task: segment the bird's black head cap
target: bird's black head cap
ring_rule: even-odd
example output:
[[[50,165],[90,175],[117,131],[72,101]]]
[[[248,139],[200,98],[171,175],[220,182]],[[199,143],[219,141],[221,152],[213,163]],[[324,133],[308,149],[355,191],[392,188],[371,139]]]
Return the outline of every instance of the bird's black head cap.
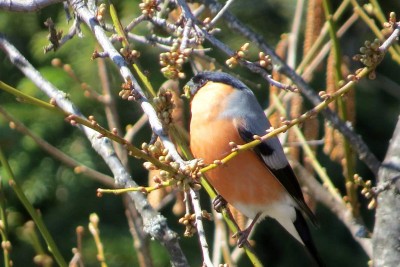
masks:
[[[217,82],[226,84],[238,89],[245,89],[247,88],[245,84],[236,78],[229,74],[222,72],[213,72],[207,71],[205,72],[201,72],[195,75],[186,85],[186,86],[190,91],[190,95],[192,96],[196,94],[198,90],[208,82],[210,81],[213,82]]]

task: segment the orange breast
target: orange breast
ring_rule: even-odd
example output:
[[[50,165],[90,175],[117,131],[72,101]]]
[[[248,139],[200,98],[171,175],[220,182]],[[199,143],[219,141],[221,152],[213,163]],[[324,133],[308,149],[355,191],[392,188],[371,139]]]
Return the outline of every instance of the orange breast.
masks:
[[[223,197],[231,204],[239,203],[257,206],[266,206],[282,199],[287,194],[283,187],[253,151],[245,151],[227,163],[220,166],[206,173],[207,177],[218,192]],[[213,163],[214,160],[221,159],[231,152],[231,148],[228,143],[232,141],[238,144],[244,143],[240,136],[236,127],[232,119],[226,118],[219,118],[218,115],[224,108],[226,104],[222,96],[227,94],[232,88],[228,86],[219,89],[211,88],[207,85],[198,92],[192,102],[192,118],[190,126],[190,137],[191,149],[196,158],[203,158],[206,164]],[[213,86],[220,85],[214,83]]]

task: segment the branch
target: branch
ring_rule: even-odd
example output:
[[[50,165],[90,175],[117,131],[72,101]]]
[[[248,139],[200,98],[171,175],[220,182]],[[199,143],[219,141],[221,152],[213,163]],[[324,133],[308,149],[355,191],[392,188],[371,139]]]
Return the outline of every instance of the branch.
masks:
[[[44,52],[46,53],[52,50],[56,51],[58,49],[68,41],[72,39],[75,35],[81,36],[80,23],[81,22],[77,19],[75,19],[73,24],[70,28],[67,34],[63,36],[62,37],[59,41],[56,47],[53,43],[48,45],[44,47]]]
[[[292,24],[291,32],[289,34],[288,41],[288,50],[287,61],[288,65],[292,67],[293,69],[296,65],[296,61],[298,48],[298,41],[300,33],[301,21],[303,17],[304,12],[305,4],[304,0],[298,0],[296,6],[295,12]]]
[[[148,120],[147,116],[144,113],[136,122],[136,123],[129,128],[123,138],[129,142],[132,142],[134,137],[142,128],[147,122]]]
[[[83,165],[71,157],[65,154],[61,151],[44,140],[37,136],[19,121],[10,115],[7,111],[0,107],[0,112],[9,122],[13,124],[13,129],[14,129],[28,136],[34,140],[38,146],[67,166],[73,169],[77,173],[81,173],[87,176],[92,179],[109,186],[115,186],[113,179],[109,176]]]
[[[375,267],[392,266],[397,266],[400,261],[399,245],[400,229],[399,219],[400,217],[400,193],[399,195],[400,187],[399,179],[400,175],[400,116],[399,118],[389,146],[388,150],[379,172],[377,188],[386,188],[378,194],[377,199],[378,204],[375,216],[375,226],[373,236],[373,244],[374,254],[373,261]]]
[[[216,16],[214,16],[214,17],[209,24],[209,26],[211,26],[215,25],[217,21],[221,18],[225,11],[227,11],[229,7],[230,7],[234,0],[230,0],[226,1],[225,5],[220,9]]]
[[[115,97],[112,92],[110,83],[107,72],[106,64],[104,58],[99,58],[97,61],[98,65],[98,69],[102,90],[102,96],[104,100],[104,106],[105,114],[107,119],[107,123],[110,129],[115,129],[118,135],[122,135],[122,128],[119,122],[119,118],[116,104]],[[121,160],[126,169],[129,170],[128,165],[128,155],[127,151],[122,144],[118,144],[114,142],[113,143],[114,148],[118,156]]]
[[[41,9],[50,5],[63,2],[65,0],[0,0],[0,10],[10,11],[17,12],[32,12],[37,11]]]
[[[312,74],[316,68],[320,65],[322,61],[326,56],[329,52],[331,48],[331,40],[328,40],[325,45],[321,47],[319,47],[319,52],[317,53],[312,53],[313,59],[306,60],[306,58],[304,58],[300,64],[296,69],[296,72],[301,73],[304,80],[308,81],[312,75]],[[345,23],[338,29],[337,34],[338,37],[342,37],[353,24],[358,20],[358,16],[357,14],[353,14],[349,19],[347,19]],[[308,66],[302,64],[306,62],[307,62]],[[305,56],[308,57],[308,54]]]
[[[192,201],[192,204],[195,212],[196,220],[196,226],[198,233],[202,251],[203,255],[203,262],[204,260],[203,266],[210,267],[214,266],[213,265],[213,264],[210,257],[209,251],[209,247],[207,242],[205,233],[202,220],[202,212],[200,204],[200,196],[199,192],[192,189],[190,189],[190,193]]]
[[[144,230],[164,245],[170,254],[172,266],[188,266],[187,261],[179,245],[176,234],[167,226],[166,219],[152,208],[143,194],[139,192],[130,192],[129,195],[135,203],[137,209],[143,217],[144,225]],[[69,100],[66,94],[55,87],[48,81],[44,79],[41,75],[19,52],[16,48],[7,41],[4,37],[0,35],[0,47],[7,55],[13,64],[17,67],[41,90],[56,101],[57,105],[63,110],[72,114],[78,117],[84,117],[81,113]],[[111,143],[108,138],[98,138],[98,132],[81,125],[76,125],[80,130],[84,132],[96,152],[100,155],[109,167],[113,174],[117,185],[123,187],[136,187],[138,186],[132,179],[116,155]]]
[[[385,41],[380,47],[379,50],[382,52],[387,52],[391,46],[397,42],[400,34],[400,23],[396,23],[396,27],[392,33]]]
[[[141,267],[152,267],[154,266],[151,255],[149,245],[149,240],[148,236],[144,234],[143,229],[143,225],[139,215],[137,211],[132,202],[127,195],[123,195],[123,198],[125,206],[125,213],[133,240],[133,246],[137,253],[138,260]]]
[[[213,256],[213,260],[214,266],[218,266],[221,256],[223,256],[223,262],[224,262],[229,265],[227,266],[231,266],[235,267],[235,264],[232,263],[231,254],[229,247],[229,244],[227,239],[228,235],[228,232],[223,220],[223,218],[221,214],[216,212],[214,208],[212,211],[214,224],[215,225],[214,230]],[[244,252],[241,248],[239,252]]]

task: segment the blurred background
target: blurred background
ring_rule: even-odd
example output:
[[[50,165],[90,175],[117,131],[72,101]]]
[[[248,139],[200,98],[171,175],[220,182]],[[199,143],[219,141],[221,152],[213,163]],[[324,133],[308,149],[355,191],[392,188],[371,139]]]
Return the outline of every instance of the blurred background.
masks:
[[[100,229],[107,262],[111,266],[136,266],[137,262],[121,196],[105,195],[100,198],[96,196],[96,189],[105,186],[73,171],[42,150],[31,138],[10,129],[8,122],[0,115],[0,143],[21,186],[31,202],[41,213],[49,229],[67,261],[72,257],[72,248],[76,246],[75,228],[80,225],[87,227],[90,213],[97,213],[100,219]],[[51,16],[57,28],[67,32],[70,25],[66,23],[66,16],[61,4],[55,4],[35,13],[8,13],[0,10],[0,32],[7,37],[44,77],[66,93],[86,116],[94,115],[99,124],[108,127],[103,108],[96,99],[85,97],[81,84],[85,83],[100,93],[98,63],[90,59],[94,49],[98,49],[92,36],[82,24],[83,38],[75,37],[56,52],[43,53],[43,47],[47,45],[47,29],[43,23]],[[362,80],[355,89],[355,131],[360,134],[375,155],[382,161],[400,112],[400,66],[387,56],[376,71],[376,80]],[[93,150],[83,134],[58,115],[37,107],[18,102],[12,95],[0,91],[0,106],[23,123],[37,135],[80,162],[98,171],[111,175],[106,165]],[[325,207],[318,205],[316,211],[321,227],[312,231],[317,247],[328,266],[367,266],[368,258],[340,221]],[[250,27],[265,38],[268,44],[275,46],[281,38],[282,33],[290,32],[296,1],[263,1],[234,1],[231,11]],[[254,236],[256,252],[267,266],[308,266],[309,261],[302,247],[272,220],[264,220],[258,227]],[[15,266],[32,266],[35,252],[27,233],[28,226],[24,225],[30,218],[10,188],[4,185],[12,247],[11,257]],[[351,60],[365,41],[375,37],[362,21],[357,21],[340,40],[343,56],[348,59],[350,71],[354,71],[362,65]],[[38,98],[48,101],[48,97],[41,92],[12,65],[4,53],[0,50],[0,80]],[[173,202],[161,209],[162,214],[167,217],[169,226],[181,236],[180,243],[192,267],[202,265],[202,259],[197,237],[183,238],[184,227],[178,224],[178,217],[172,213]],[[140,65],[146,72],[153,86],[157,89],[166,79],[160,71],[158,48],[141,44],[134,44],[136,50],[141,52]],[[136,122],[143,115],[140,107],[135,103],[116,98],[120,122],[124,128]],[[268,106],[268,85],[256,75],[239,66],[232,70],[249,82],[264,107]],[[141,13],[138,8],[139,0],[114,2],[121,20],[125,25]],[[344,190],[340,165],[331,161],[319,148],[318,157],[340,190]],[[98,266],[94,241],[86,229],[83,240],[84,261],[86,266]],[[140,160],[129,158],[130,173],[138,184],[147,185],[148,175]],[[222,20],[216,25],[223,29],[217,36],[233,49],[238,49],[244,40],[227,29]],[[155,266],[169,266],[168,255],[158,242],[149,241]],[[122,80],[115,66],[106,59],[106,66],[115,97],[121,89]],[[324,90],[326,67],[320,67],[310,84],[317,90]],[[374,212],[366,208],[367,203],[360,195],[362,215],[369,229],[373,230]],[[150,140],[151,133],[147,124],[135,137],[133,143],[138,146]],[[396,1],[381,1],[382,8],[386,16],[391,11],[400,11],[400,4]],[[71,77],[63,68],[52,66],[51,61],[57,57],[65,64],[69,64],[77,77]],[[363,163],[357,162],[357,172],[367,179],[375,179]],[[224,63],[227,57],[214,49],[208,54]],[[212,244],[213,222],[205,222],[208,239]],[[202,192],[203,209],[210,210],[209,197]],[[138,34],[146,34],[148,28],[141,26],[134,30]],[[238,266],[250,266],[248,259],[243,259]],[[188,67],[185,71],[188,79],[192,75]],[[257,55],[257,51],[250,50],[250,57]],[[333,7],[337,6],[342,1],[332,1]],[[180,89],[185,84],[186,80],[180,80]]]

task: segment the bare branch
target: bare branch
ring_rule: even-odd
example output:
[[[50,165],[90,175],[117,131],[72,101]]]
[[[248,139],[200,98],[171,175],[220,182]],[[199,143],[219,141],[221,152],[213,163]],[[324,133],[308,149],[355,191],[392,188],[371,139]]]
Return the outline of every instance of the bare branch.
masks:
[[[202,220],[202,212],[200,204],[200,197],[199,192],[192,189],[190,189],[190,193],[193,207],[195,212],[196,220],[196,226],[198,233],[202,251],[203,255],[203,257],[204,265],[208,267],[213,267],[213,264],[210,257],[209,251],[209,247],[207,242],[203,225]]]
[[[17,12],[32,12],[37,11],[41,9],[50,5],[63,2],[65,0],[0,0],[0,10],[10,11]]]
[[[217,213],[214,208],[212,211],[214,224],[215,224],[214,232],[213,255],[213,262],[214,266],[218,266],[219,265],[221,256],[224,256],[224,262],[225,262],[231,266],[235,266],[231,261],[229,246],[228,239],[227,241],[228,232],[227,228],[225,224],[222,216],[221,213]],[[243,252],[242,248],[240,251]]]
[[[20,122],[10,115],[7,111],[0,107],[0,112],[7,120],[13,124],[14,129],[30,137],[44,150],[67,166],[73,168],[75,172],[85,174],[90,178],[97,181],[109,186],[115,186],[113,179],[109,176],[83,165],[74,159],[65,154],[61,151],[44,140],[37,136],[27,128]]]
[[[230,6],[233,2],[235,0],[228,0],[225,4],[220,10],[217,14],[211,21],[209,25],[211,26],[215,25],[216,22],[221,18],[225,11],[227,11]]]
[[[187,48],[188,44],[189,36],[190,30],[191,32],[193,22],[192,19],[189,19],[186,23],[184,27],[184,30],[182,35],[182,39],[181,43],[180,50],[183,51]]]
[[[104,104],[105,112],[109,128],[117,130],[117,134],[121,136],[122,132],[122,128],[119,122],[119,118],[116,105],[115,96],[113,95],[108,77],[105,61],[102,57],[97,60],[98,66],[98,70],[103,94],[101,95],[105,99]],[[121,160],[126,169],[129,170],[128,163],[128,154],[126,149],[120,144],[114,142],[113,145],[116,152],[118,156]]]
[[[393,266],[397,266],[400,261],[399,245],[400,229],[399,219],[400,217],[400,184],[399,180],[400,174],[400,116],[394,132],[386,155],[379,172],[377,187],[378,186],[386,189],[378,194],[377,201],[378,204],[375,216],[375,225],[373,237],[374,261],[374,267]]]
[[[123,196],[124,201],[125,209],[126,207],[125,213],[128,223],[133,239],[133,244],[138,256],[139,265],[142,267],[153,267],[152,257],[151,259],[148,243],[149,239],[143,232],[143,224],[137,211],[132,202],[127,195]]]
[[[140,16],[136,18],[128,24],[125,28],[125,32],[129,32],[130,31],[139,24],[144,21],[148,19],[147,18],[146,16],[142,14],[141,16],[140,14]]]
[[[129,141],[130,143],[134,137],[141,128],[147,123],[148,119],[146,115],[144,113],[133,126],[129,128],[124,137],[124,139]]]
[[[287,63],[290,67],[294,68],[296,66],[296,62],[298,46],[298,41],[300,33],[300,28],[302,19],[304,12],[304,0],[298,0],[296,6],[296,8],[293,20],[291,32],[289,33],[288,42],[288,48]]]
[[[387,52],[392,45],[396,42],[397,42],[400,34],[400,23],[396,23],[396,27],[392,33],[386,40],[379,48],[380,51],[385,53],[386,52]]]
[[[331,41],[329,40],[320,50],[320,51],[309,64],[306,68],[305,66],[304,69],[302,76],[304,80],[308,81],[312,75],[312,74],[317,67],[319,65],[329,52],[331,48]],[[347,31],[358,19],[358,15],[355,13],[338,29],[337,34],[338,37],[342,37]],[[298,66],[297,71],[301,68],[299,67]]]
[[[77,19],[75,19],[73,24],[70,28],[67,34],[63,36],[62,37],[59,41],[57,45],[51,44],[45,47],[44,49],[45,53],[46,53],[54,49],[54,51],[58,49],[63,45],[69,40],[73,38],[76,34],[81,35],[80,24],[79,20]]]

